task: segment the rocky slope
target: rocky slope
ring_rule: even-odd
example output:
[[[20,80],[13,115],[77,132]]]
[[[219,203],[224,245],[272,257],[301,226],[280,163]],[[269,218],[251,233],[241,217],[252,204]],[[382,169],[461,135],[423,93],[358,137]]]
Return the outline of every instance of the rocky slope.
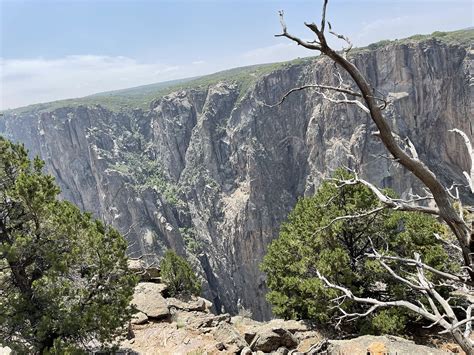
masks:
[[[385,152],[379,141],[371,135],[374,128],[368,116],[355,108],[323,101],[316,92],[308,90],[293,94],[280,106],[272,107],[288,89],[307,83],[334,83],[335,66],[323,58],[313,58],[275,66],[274,70],[243,72],[236,77],[190,85],[153,100],[149,109],[113,109],[98,105],[69,105],[39,106],[6,112],[0,122],[0,133],[16,141],[24,142],[33,154],[39,154],[62,188],[62,196],[116,226],[130,240],[130,255],[151,254],[160,256],[167,247],[189,256],[205,280],[204,295],[212,301],[218,311],[236,313],[239,307],[250,309],[258,320],[270,317],[270,307],[265,301],[265,280],[258,268],[269,242],[277,236],[279,226],[300,196],[313,193],[323,178],[340,165],[350,166],[379,186],[393,188],[403,195],[417,189],[417,182],[402,169],[381,157]],[[386,110],[387,119],[402,138],[410,137],[422,158],[447,182],[462,182],[461,172],[468,169],[467,154],[461,141],[447,130],[457,127],[473,137],[471,77],[473,55],[466,42],[458,44],[431,38],[420,40],[401,41],[356,51],[351,58],[378,90],[389,95],[393,103]],[[472,39],[472,29],[466,37]]]
[[[231,354],[251,355],[276,354],[313,355],[317,354],[336,355],[366,355],[401,354],[438,355],[460,352],[459,347],[446,343],[446,339],[439,339],[437,346],[430,341],[425,341],[429,346],[416,345],[413,341],[393,336],[364,336],[347,340],[329,340],[330,335],[317,330],[302,321],[274,319],[268,322],[259,322],[243,315],[231,317],[228,313],[216,315],[210,311],[211,303],[203,298],[189,296],[185,299],[169,297],[166,286],[159,277],[153,277],[143,269],[143,264],[135,261],[130,267],[142,276],[142,281],[136,286],[133,303],[139,311],[132,319],[129,325],[127,339],[121,342],[119,354]],[[153,269],[152,274],[159,274],[159,270]]]

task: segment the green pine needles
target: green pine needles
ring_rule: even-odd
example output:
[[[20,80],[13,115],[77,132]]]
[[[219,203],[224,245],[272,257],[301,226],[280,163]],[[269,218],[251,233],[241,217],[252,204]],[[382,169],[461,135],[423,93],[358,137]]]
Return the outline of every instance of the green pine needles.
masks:
[[[377,250],[391,253],[400,257],[412,258],[414,251],[424,255],[424,262],[440,270],[448,271],[455,267],[443,247],[434,237],[434,233],[445,233],[445,228],[432,217],[419,213],[400,212],[382,208],[376,212],[357,218],[334,220],[339,216],[359,215],[382,206],[379,199],[364,185],[347,185],[339,188],[332,181],[325,181],[314,196],[300,199],[282,227],[278,238],[272,242],[261,266],[267,277],[267,284],[270,290],[267,297],[277,316],[293,319],[309,319],[320,326],[335,324],[340,313],[332,300],[340,295],[336,290],[325,288],[315,273],[317,269],[332,282],[345,286],[358,296],[385,299],[391,298],[412,300],[416,302],[418,295],[390,276],[376,260],[367,258],[366,253],[372,253],[372,243]],[[407,322],[416,320],[414,316],[401,309],[387,309],[345,325],[346,330],[361,333],[403,333]],[[362,311],[361,304],[345,302],[341,307],[350,313]],[[341,179],[351,179],[351,174],[339,169],[334,176]],[[404,270],[393,266],[397,273],[404,275]]]
[[[18,353],[74,353],[86,351],[85,345],[92,340],[98,341],[105,347],[111,347],[123,332],[132,312],[130,304],[136,282],[135,276],[128,270],[126,253],[127,241],[115,230],[94,219],[89,213],[84,213],[71,203],[57,199],[59,190],[52,177],[41,172],[44,164],[38,157],[31,162],[24,147],[0,137],[0,345],[9,347]]]
[[[201,292],[201,283],[186,260],[171,250],[167,250],[160,264],[161,275],[163,282],[167,284],[170,296],[180,296],[199,295]]]

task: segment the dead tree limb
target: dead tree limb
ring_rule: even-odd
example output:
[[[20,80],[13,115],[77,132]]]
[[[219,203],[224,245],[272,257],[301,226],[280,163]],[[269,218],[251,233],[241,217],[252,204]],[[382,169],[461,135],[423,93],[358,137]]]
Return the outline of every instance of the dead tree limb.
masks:
[[[319,27],[314,23],[304,23],[316,36],[316,40],[309,42],[289,33],[284,18],[284,12],[280,11],[280,21],[282,28],[282,33],[276,36],[285,37],[308,49],[317,51],[328,57],[348,73],[357,87],[370,116],[378,129],[378,136],[386,148],[396,160],[418,178],[430,192],[437,205],[437,214],[445,221],[456,237],[462,250],[463,260],[472,281],[474,281],[474,243],[471,239],[471,228],[460,216],[454,205],[453,200],[446,188],[438,179],[432,170],[416,155],[410,154],[399,145],[388,122],[383,115],[381,107],[378,106],[375,91],[356,66],[346,58],[346,52],[340,53],[330,47],[327,42],[325,33],[326,15],[328,0],[324,0],[323,4],[321,25]]]
[[[399,307],[407,309],[415,313],[432,322],[429,328],[437,325],[443,328],[439,333],[443,334],[447,333],[451,334],[466,353],[471,355],[474,351],[474,343],[471,339],[472,329],[472,322],[474,319],[471,314],[472,308],[471,304],[466,311],[466,317],[460,320],[447,299],[443,298],[437,290],[435,285],[427,278],[424,272],[427,265],[421,262],[421,258],[419,254],[415,253],[415,259],[392,258],[383,256],[374,250],[372,256],[376,258],[387,271],[393,277],[409,288],[424,295],[429,305],[430,311],[422,303],[416,304],[406,300],[383,301],[373,298],[356,296],[348,288],[332,283],[317,270],[317,276],[325,286],[340,291],[343,296],[336,297],[333,301],[338,303],[336,307],[342,314],[339,318],[338,324],[343,320],[351,321],[361,317],[365,317],[382,308],[395,307]],[[400,262],[404,265],[415,267],[417,279],[409,280],[403,276],[398,274],[393,268],[383,261],[383,259]],[[369,306],[364,312],[354,313],[349,313],[340,307],[341,301],[341,297],[343,301],[347,299]],[[442,275],[448,279],[452,276]],[[459,328],[465,326],[464,332]]]

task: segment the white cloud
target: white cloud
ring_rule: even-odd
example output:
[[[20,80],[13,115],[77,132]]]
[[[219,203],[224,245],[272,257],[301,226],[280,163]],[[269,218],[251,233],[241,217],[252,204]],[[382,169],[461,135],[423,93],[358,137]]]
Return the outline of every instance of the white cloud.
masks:
[[[464,7],[456,7],[441,16],[439,13],[431,12],[418,13],[391,18],[381,18],[371,22],[361,24],[360,30],[356,32],[357,34],[353,39],[356,45],[361,46],[376,42],[385,39],[399,39],[411,36],[415,34],[428,34],[437,31],[448,31],[457,30],[461,28],[470,26],[472,23],[472,15],[469,11],[465,11]]]
[[[180,66],[157,63],[142,63],[134,59],[122,56],[72,55],[61,58],[51,59],[40,58],[20,59],[10,59],[0,58],[0,109],[5,109],[69,98],[75,98],[101,92],[126,88],[181,78],[203,75],[234,67],[263,63],[291,60],[299,56],[305,56],[311,53],[290,43],[281,43],[276,45],[259,48],[229,58],[212,61],[197,60]]]
[[[61,99],[79,97],[99,92],[124,88],[173,79],[178,75],[180,67],[156,63],[140,63],[133,59],[121,56],[114,57],[90,55],[74,55],[56,59],[10,59],[0,58],[0,109],[12,108],[34,103],[44,102]]]
[[[241,56],[246,65],[261,63],[265,63],[286,61],[294,59],[298,57],[304,57],[317,54],[316,52],[312,52],[307,49],[298,46],[291,42],[287,43],[281,43],[270,46],[254,49],[246,52]]]

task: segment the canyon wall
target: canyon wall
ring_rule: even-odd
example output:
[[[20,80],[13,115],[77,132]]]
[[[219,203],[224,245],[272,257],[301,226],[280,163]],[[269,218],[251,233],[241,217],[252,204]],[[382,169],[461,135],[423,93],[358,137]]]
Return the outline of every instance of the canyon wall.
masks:
[[[381,187],[391,187],[403,196],[420,189],[416,180],[403,169],[384,157],[386,150],[372,133],[375,129],[368,115],[354,106],[338,105],[325,101],[314,89],[293,93],[280,105],[272,107],[291,88],[310,83],[335,83],[335,66],[325,58],[313,58],[289,63],[253,80],[250,86],[245,87],[235,80],[214,82],[207,86],[178,90],[151,102],[149,109],[110,110],[103,106],[66,106],[48,110],[31,109],[6,112],[0,122],[0,134],[25,144],[33,154],[39,154],[46,162],[47,170],[55,176],[62,190],[62,197],[75,203],[82,209],[91,211],[119,229],[130,242],[130,256],[160,257],[168,247],[187,255],[204,280],[204,295],[214,303],[218,311],[237,312],[239,304],[251,310],[256,319],[268,319],[272,313],[265,299],[265,278],[258,268],[269,243],[278,235],[279,227],[300,196],[313,194],[323,178],[342,165],[357,169],[362,176]],[[462,182],[462,171],[469,169],[468,155],[461,139],[447,130],[459,127],[473,139],[472,93],[470,87],[473,54],[464,46],[429,39],[396,43],[373,49],[357,50],[351,59],[369,79],[374,88],[388,96],[392,102],[385,111],[387,120],[402,139],[409,137],[416,147],[420,156],[446,183]]]

